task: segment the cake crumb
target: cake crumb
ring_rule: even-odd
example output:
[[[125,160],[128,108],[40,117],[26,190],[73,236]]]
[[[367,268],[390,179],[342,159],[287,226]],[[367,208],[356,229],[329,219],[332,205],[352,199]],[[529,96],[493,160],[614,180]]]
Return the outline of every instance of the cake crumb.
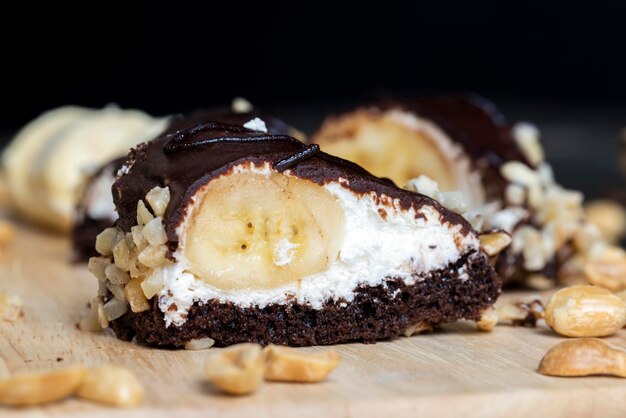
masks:
[[[267,133],[268,131],[265,123],[262,119],[258,118],[254,118],[244,124],[243,126],[248,129],[262,132]]]
[[[18,296],[5,294],[6,293],[0,293],[0,318],[6,321],[11,323],[16,322],[19,318],[23,316],[23,302]]]

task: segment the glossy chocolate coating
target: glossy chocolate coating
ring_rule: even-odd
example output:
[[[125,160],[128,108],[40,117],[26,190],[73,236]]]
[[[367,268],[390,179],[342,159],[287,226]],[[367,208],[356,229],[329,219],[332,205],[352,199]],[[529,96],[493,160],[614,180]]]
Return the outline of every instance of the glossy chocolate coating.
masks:
[[[154,140],[140,145],[132,151],[129,157],[129,172],[118,179],[113,186],[114,201],[119,215],[117,225],[126,232],[136,224],[136,212],[137,202],[144,199],[148,191],[155,187],[169,186],[171,198],[164,217],[164,221],[171,251],[175,251],[178,244],[176,229],[185,217],[188,204],[198,190],[212,179],[227,172],[233,167],[243,163],[250,162],[258,166],[269,163],[273,166],[309,149],[306,145],[295,139],[285,135],[272,135],[244,128],[240,125],[206,122],[201,130],[193,127],[180,131],[166,133]],[[313,153],[305,153],[307,158],[300,158],[288,168],[290,173],[321,185],[342,178],[349,182],[349,188],[358,193],[374,192],[379,196],[383,194],[393,199],[398,199],[402,208],[413,207],[417,209],[426,204],[435,207],[449,223],[461,224],[464,235],[473,230],[465,219],[443,207],[428,197],[396,187],[390,181],[376,177],[354,163],[317,151]],[[166,153],[167,145],[182,139],[186,145]]]

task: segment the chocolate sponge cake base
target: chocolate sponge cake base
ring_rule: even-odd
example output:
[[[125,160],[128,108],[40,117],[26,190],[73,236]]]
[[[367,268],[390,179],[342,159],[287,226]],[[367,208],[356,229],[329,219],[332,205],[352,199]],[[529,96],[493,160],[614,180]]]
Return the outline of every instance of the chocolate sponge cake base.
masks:
[[[224,303],[214,300],[204,304],[194,304],[189,311],[187,321],[181,326],[165,326],[163,314],[159,309],[157,300],[153,297],[151,309],[141,313],[129,312],[110,324],[118,337],[125,340],[135,339],[140,342],[155,346],[182,347],[188,340],[207,337],[214,339],[217,346],[225,346],[243,342],[270,343],[295,346],[324,345],[357,341],[369,343],[382,339],[396,338],[410,325],[420,321],[427,321],[433,325],[463,319],[477,320],[483,310],[493,305],[500,292],[500,284],[485,255],[473,253],[464,256],[447,268],[433,272],[409,286],[399,279],[390,278],[382,285],[356,288],[354,300],[350,302],[329,302],[319,309],[296,303],[269,305],[263,308],[242,308],[230,303]],[[459,274],[459,269],[465,265],[465,274]]]

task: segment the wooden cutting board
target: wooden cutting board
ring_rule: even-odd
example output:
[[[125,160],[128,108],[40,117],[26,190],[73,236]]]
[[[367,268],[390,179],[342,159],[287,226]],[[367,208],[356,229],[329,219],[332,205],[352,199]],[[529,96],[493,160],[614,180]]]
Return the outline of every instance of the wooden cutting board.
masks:
[[[81,400],[70,400],[45,407],[19,410],[0,408],[0,416],[68,417],[73,416],[98,417],[125,416],[174,417],[195,416],[269,417],[290,416],[307,417],[496,416],[519,417],[626,416],[626,380],[612,377],[575,378],[556,378],[539,375],[535,371],[539,361],[547,349],[561,340],[542,324],[535,329],[500,326],[490,333],[478,333],[470,323],[454,324],[434,333],[370,345],[348,344],[334,347],[342,354],[342,363],[328,381],[320,384],[289,384],[267,383],[253,396],[237,398],[220,395],[202,380],[202,367],[211,350],[199,352],[152,349],[117,340],[110,335],[79,332],[74,325],[87,310],[86,303],[96,290],[95,283],[84,266],[69,264],[69,243],[67,239],[43,234],[30,228],[20,227],[15,241],[0,253],[0,290],[20,296],[25,304],[25,317],[13,324],[0,321],[0,354],[11,373],[56,369],[79,363],[90,365],[117,363],[133,369],[146,386],[147,398],[143,407],[131,410],[119,410],[98,406]],[[626,346],[625,331],[609,340]],[[302,350],[315,351],[320,348],[313,347]]]

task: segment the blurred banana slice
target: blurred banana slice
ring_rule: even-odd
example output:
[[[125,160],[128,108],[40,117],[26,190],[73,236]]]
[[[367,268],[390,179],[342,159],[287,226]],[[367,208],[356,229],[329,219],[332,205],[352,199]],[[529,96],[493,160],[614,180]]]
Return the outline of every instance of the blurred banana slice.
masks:
[[[215,287],[228,291],[244,288],[253,289],[269,289],[290,283],[294,279],[325,271],[338,255],[344,235],[344,214],[340,203],[326,190],[307,180],[275,174],[240,173],[214,180],[203,197],[198,213],[194,214],[186,232],[185,253],[190,272]]]
[[[389,178],[399,185],[404,185],[408,180],[424,175],[437,181],[442,191],[461,191],[471,206],[479,206],[485,203],[485,195],[478,175],[472,171],[470,162],[460,146],[454,143],[434,124],[398,109],[384,111],[363,108],[345,115],[328,119],[312,139],[312,142],[318,143],[323,151],[352,161],[362,166],[375,175]]]
[[[54,223],[54,217],[41,207],[40,199],[44,191],[32,184],[37,166],[35,162],[46,148],[47,143],[59,135],[71,125],[82,117],[92,111],[74,106],[66,106],[46,112],[24,127],[15,137],[4,153],[2,159],[4,175],[13,206],[28,219],[38,224],[49,225]]]
[[[140,111],[120,109],[114,106],[109,106],[99,111],[71,106],[67,106],[44,113],[21,130],[3,154],[3,169],[7,179],[7,186],[14,206],[23,217],[32,222],[60,232],[69,232],[72,227],[79,190],[86,174],[115,157],[126,154],[132,146],[152,138],[165,129],[168,120],[154,118]]]

